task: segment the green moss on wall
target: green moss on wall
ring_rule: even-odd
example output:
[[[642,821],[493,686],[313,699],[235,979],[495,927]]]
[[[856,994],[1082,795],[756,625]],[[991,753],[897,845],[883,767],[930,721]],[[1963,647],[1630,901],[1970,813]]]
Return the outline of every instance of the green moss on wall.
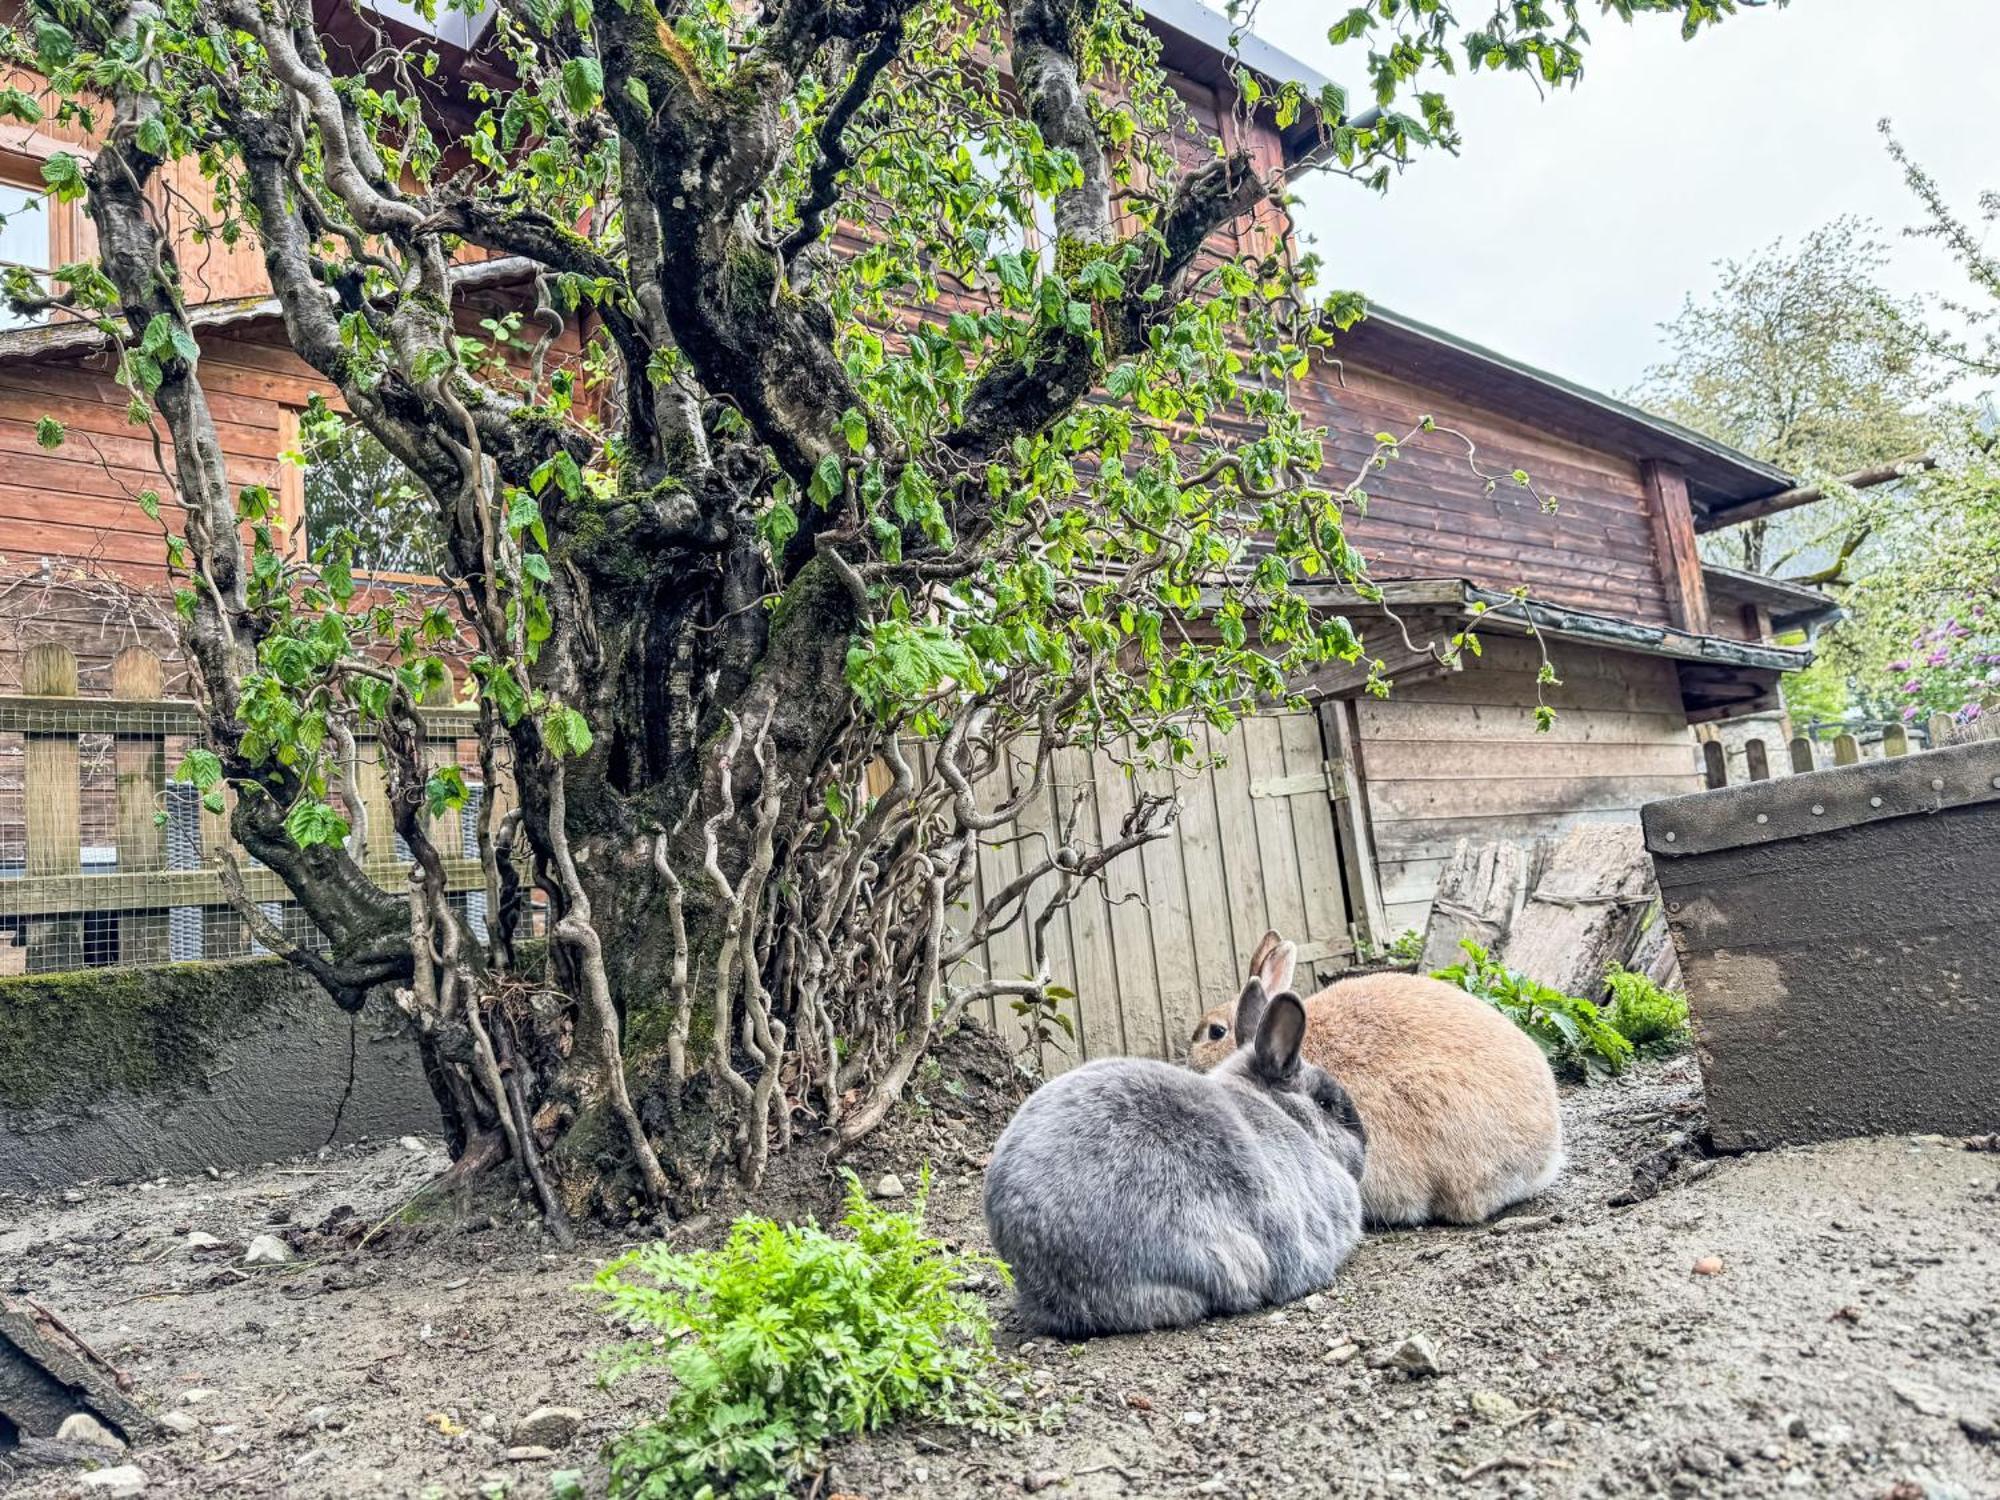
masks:
[[[25,1109],[53,1101],[80,1107],[117,1092],[154,1094],[202,1087],[215,1053],[216,1040],[236,1034],[247,1019],[297,996],[309,982],[275,958],[88,971],[0,979],[0,1108]]]

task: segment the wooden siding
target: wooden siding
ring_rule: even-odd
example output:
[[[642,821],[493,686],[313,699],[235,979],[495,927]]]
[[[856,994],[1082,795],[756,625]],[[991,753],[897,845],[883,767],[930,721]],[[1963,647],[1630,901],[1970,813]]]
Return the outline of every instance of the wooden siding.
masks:
[[[1700,760],[1685,716],[1673,663],[1642,656],[1560,647],[1552,653],[1562,684],[1545,690],[1558,719],[1544,735],[1534,728],[1536,647],[1528,640],[1487,635],[1482,657],[1451,676],[1399,684],[1385,701],[1365,697],[1357,702],[1362,768],[1389,933],[1423,927],[1439,874],[1460,838],[1513,840],[1525,844],[1585,821],[1635,821],[1643,803],[1701,787]]]
[[[1333,973],[1352,951],[1341,859],[1317,718],[1308,712],[1251,717],[1228,736],[1207,732],[1205,747],[1222,761],[1211,774],[1189,777],[1162,770],[1127,775],[1113,756],[1061,751],[1043,795],[1011,825],[983,839],[976,902],[1018,876],[1080,798],[1078,838],[1092,844],[1115,838],[1139,791],[1177,791],[1182,808],[1173,833],[1110,865],[1102,889],[1087,889],[1048,923],[1047,943],[1052,983],[1071,994],[1060,1003],[1076,1035],[1041,1051],[1040,1062],[1050,1073],[1095,1057],[1125,1055],[1179,1058],[1201,1013],[1236,996],[1250,951],[1266,928],[1275,927],[1302,944],[1302,984]],[[961,981],[1020,979],[1032,970],[1027,932],[1018,927],[996,937],[960,971]],[[1011,1044],[1024,1045],[1028,1032],[1004,997],[981,1010]],[[1051,876],[1031,893],[1031,909],[1038,909],[1055,886]]]
[[[1415,438],[1385,468],[1366,477],[1367,514],[1350,517],[1347,530],[1378,579],[1451,576],[1501,590],[1525,584],[1537,599],[1654,624],[1669,623],[1667,598],[1654,548],[1653,528],[1636,460],[1561,440],[1497,413],[1385,374],[1350,365],[1316,368],[1297,392],[1301,410],[1327,429],[1325,482],[1338,490],[1365,469],[1380,431],[1401,437],[1432,416],[1440,429]],[[1517,469],[1531,476],[1533,493],[1512,478]],[[1545,512],[1536,495],[1556,500],[1556,512]]]

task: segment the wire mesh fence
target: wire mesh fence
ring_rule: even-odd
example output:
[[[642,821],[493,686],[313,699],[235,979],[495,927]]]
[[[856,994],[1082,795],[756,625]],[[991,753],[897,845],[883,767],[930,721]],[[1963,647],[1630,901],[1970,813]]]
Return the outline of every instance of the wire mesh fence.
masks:
[[[266,925],[293,946],[323,946],[323,940],[273,872],[228,843],[227,819],[206,812],[194,787],[170,778],[200,729],[194,704],[162,698],[162,663],[144,647],[127,648],[111,664],[109,697],[79,697],[76,657],[60,642],[44,641],[23,658],[20,693],[0,694],[0,975],[240,957],[266,952],[254,926]],[[480,783],[474,715],[462,709],[425,709],[426,751],[433,764],[457,764],[466,775],[472,798],[461,811],[433,820],[428,831],[443,857],[450,899],[475,936],[485,936],[486,896],[477,835],[484,800],[491,792],[497,816],[511,803],[511,784],[503,773],[491,790]],[[355,827],[354,850],[369,877],[391,893],[406,890],[411,856],[395,830],[387,785],[374,743],[363,741],[335,793]],[[224,870],[224,849],[229,846],[245,893],[264,921],[253,925],[231,901]]]

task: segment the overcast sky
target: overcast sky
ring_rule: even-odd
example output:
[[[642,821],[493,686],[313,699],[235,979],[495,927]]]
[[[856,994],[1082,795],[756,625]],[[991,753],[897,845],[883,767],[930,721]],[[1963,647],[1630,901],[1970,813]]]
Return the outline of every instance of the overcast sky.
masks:
[[[1981,190],[2000,187],[2000,0],[1796,0],[1786,9],[1745,10],[1686,45],[1670,19],[1598,20],[1580,85],[1543,101],[1523,76],[1481,77],[1448,85],[1466,141],[1459,157],[1425,154],[1381,198],[1340,178],[1311,181],[1300,221],[1329,262],[1328,280],[1502,352],[1608,391],[1625,389],[1659,353],[1657,325],[1710,280],[1709,266],[1848,212],[1873,217],[1890,233],[1893,272],[1910,291],[1962,290],[1937,247],[1900,235],[1918,214],[1874,127],[1883,115],[1968,217]],[[1255,30],[1317,69],[1352,84],[1360,74],[1325,42],[1328,0],[1261,0]]]

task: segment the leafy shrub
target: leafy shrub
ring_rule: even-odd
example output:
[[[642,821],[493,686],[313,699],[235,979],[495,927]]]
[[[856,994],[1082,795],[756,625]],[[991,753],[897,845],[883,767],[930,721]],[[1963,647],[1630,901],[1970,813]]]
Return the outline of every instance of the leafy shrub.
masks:
[[[610,1450],[612,1495],[658,1500],[784,1495],[813,1468],[826,1442],[908,1416],[997,1430],[1006,1412],[986,1378],[995,1361],[989,1312],[964,1283],[983,1269],[1008,1275],[995,1260],[953,1253],[922,1231],[928,1173],[911,1210],[899,1213],[873,1204],[849,1172],[844,1236],[758,1218],[739,1219],[721,1249],[676,1253],[660,1243],[630,1252],[600,1270],[594,1282],[611,1309],[644,1337],[607,1353],[607,1381],[637,1370],[666,1369],[676,1384],[663,1414],[613,1441]]]
[[[1689,1008],[1685,995],[1659,987],[1644,974],[1613,964],[1604,977],[1611,994],[1609,1019],[1618,1032],[1638,1050],[1657,1054],[1673,1051],[1685,1043],[1689,1032]]]
[[[1552,989],[1504,966],[1477,943],[1467,939],[1460,942],[1467,961],[1434,971],[1433,977],[1453,984],[1486,1001],[1514,1021],[1557,1064],[1580,1072],[1586,1077],[1618,1074],[1633,1055],[1633,1044],[1605,1019],[1593,1002]]]

